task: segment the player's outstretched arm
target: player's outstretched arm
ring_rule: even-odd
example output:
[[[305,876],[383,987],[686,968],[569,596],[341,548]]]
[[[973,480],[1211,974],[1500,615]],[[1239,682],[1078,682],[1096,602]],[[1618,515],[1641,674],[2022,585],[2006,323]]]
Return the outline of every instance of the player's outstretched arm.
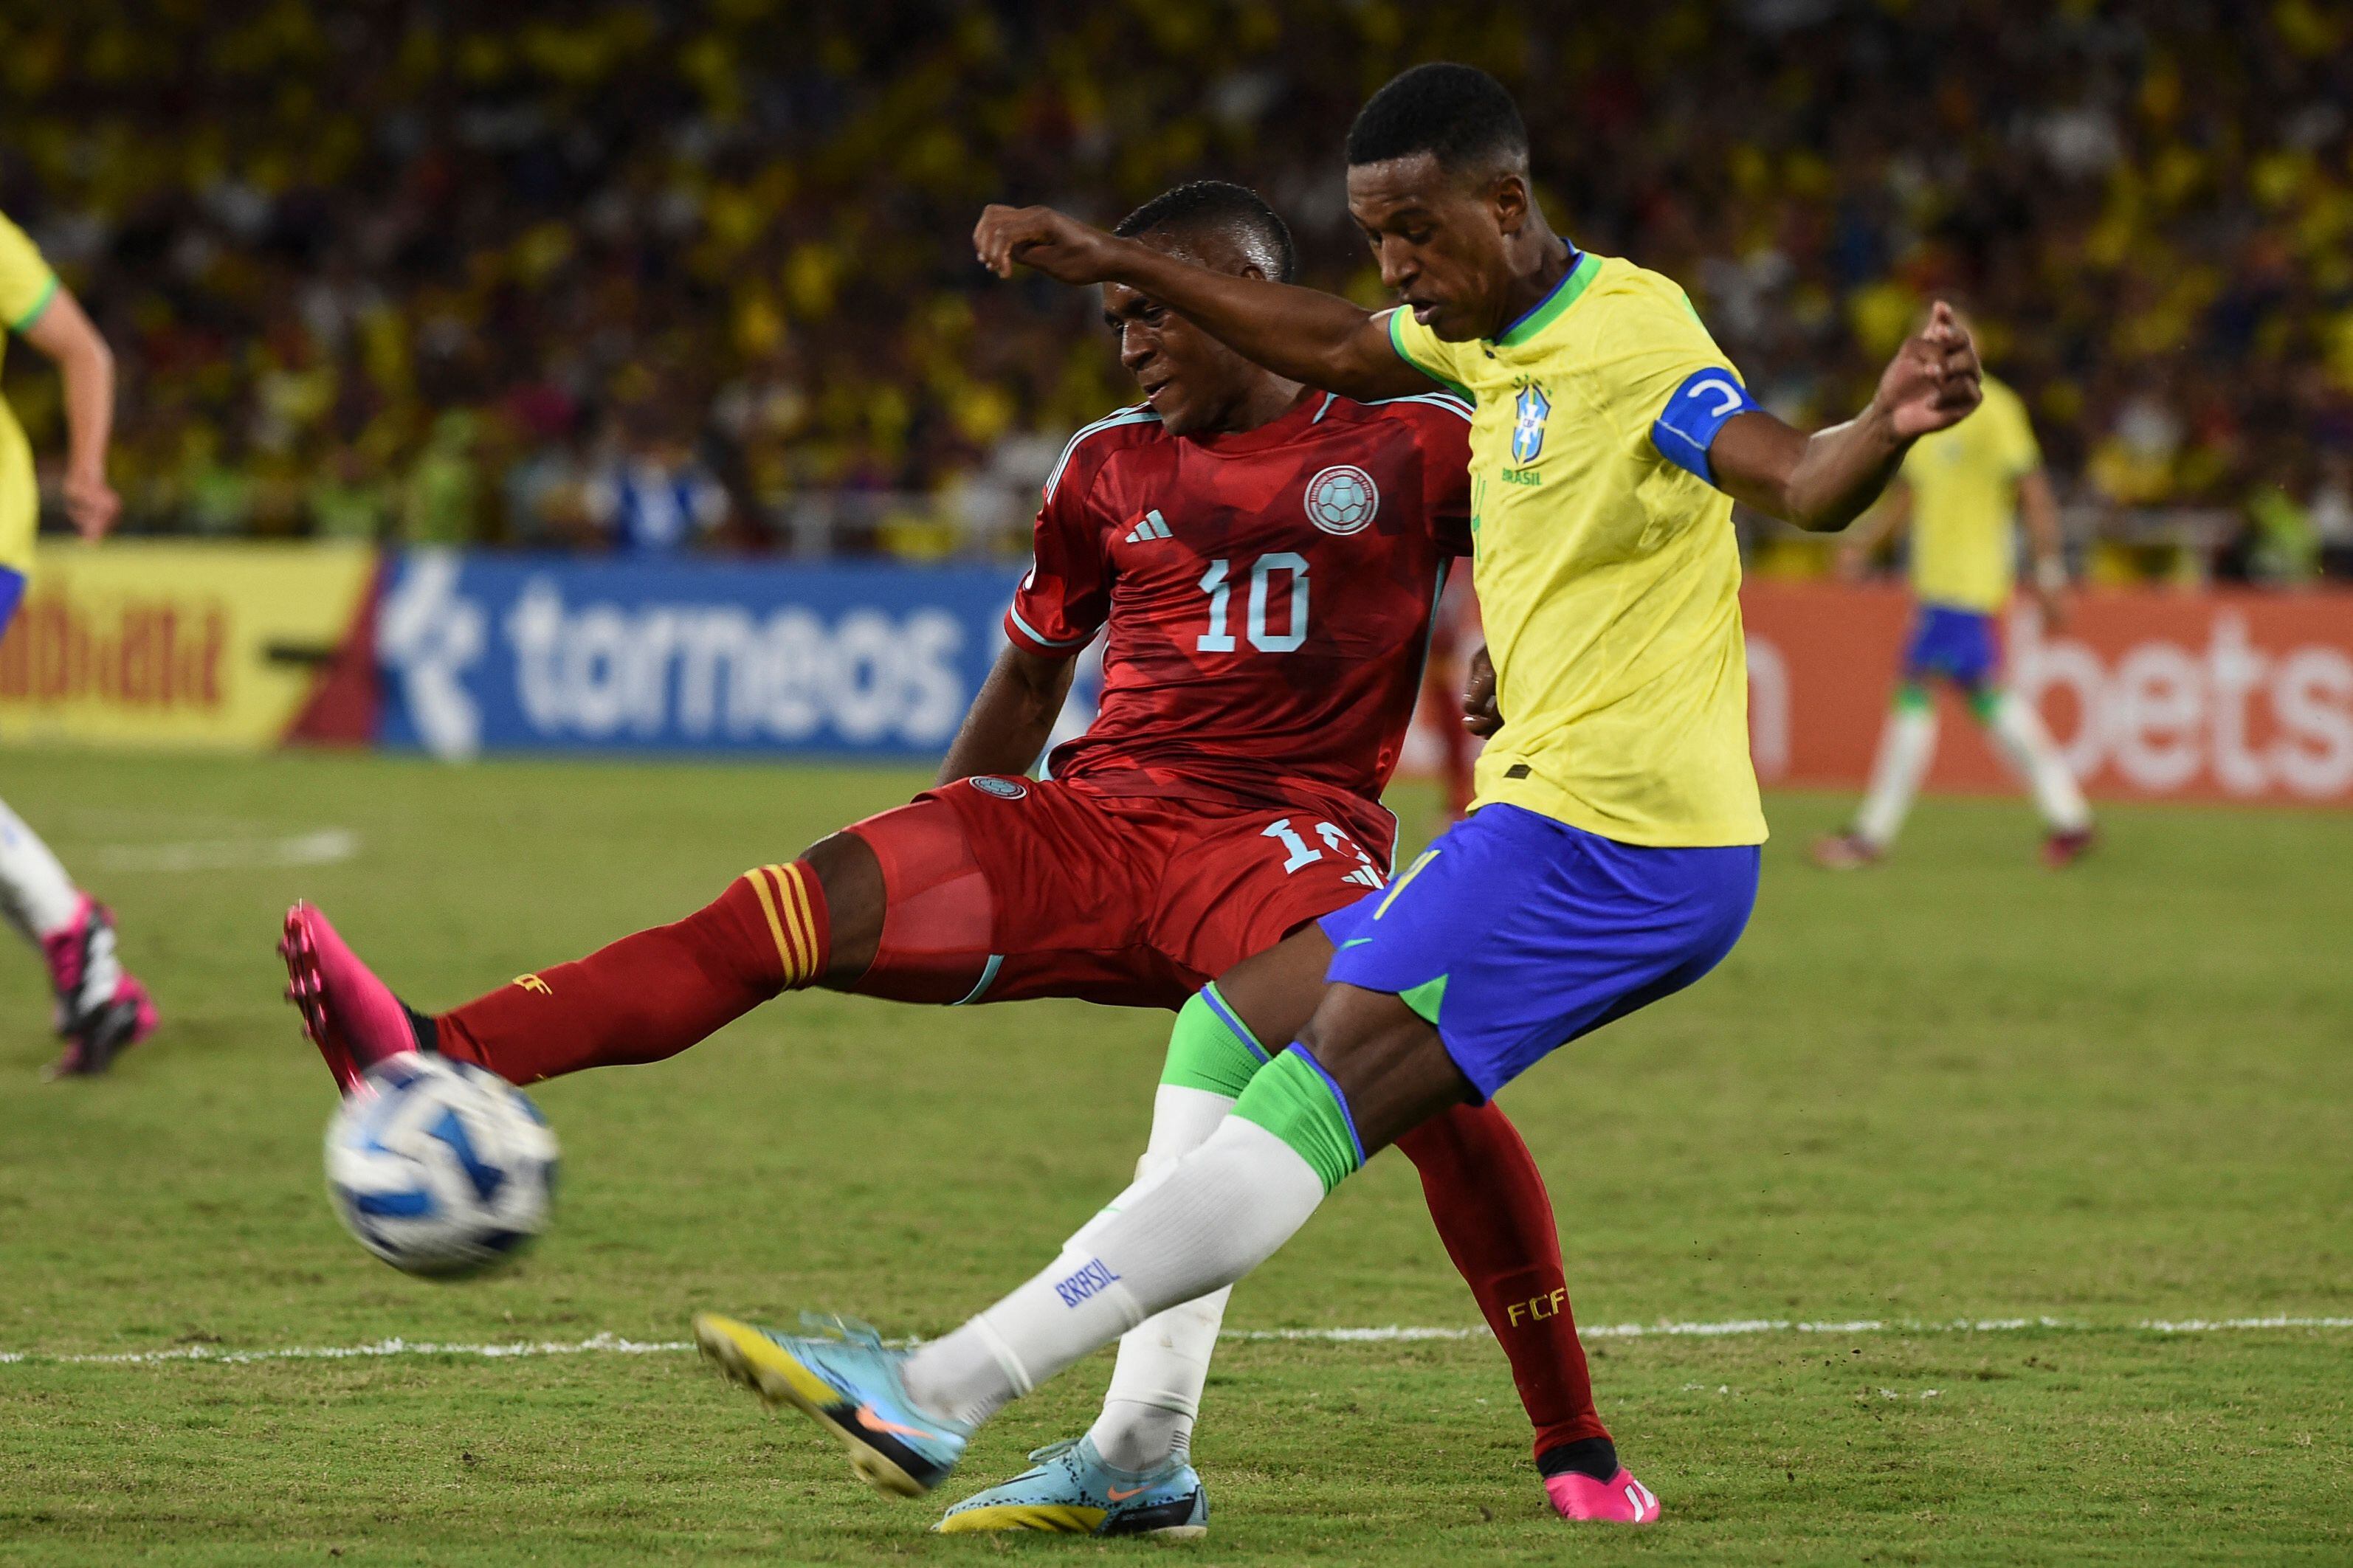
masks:
[[[2056,497],[2046,468],[2038,466],[2021,479],[2018,489],[2018,508],[2031,546],[2033,567],[2031,585],[2046,630],[2057,630],[2064,626],[2067,617],[2064,595],[2069,582],[2063,530]]]
[[[104,536],[120,512],[120,500],[106,479],[106,462],[114,409],[115,378],[113,356],[100,334],[70,292],[60,288],[23,336],[58,367],[64,384],[64,401],[69,437],[69,458],[63,487],[67,512],[82,538],[94,541]]]
[[[1886,489],[1914,439],[1959,422],[1982,401],[1981,369],[1973,342],[1948,305],[1939,300],[1926,329],[1905,342],[1885,370],[1871,404],[1856,418],[1809,436],[1758,410],[1741,413],[1725,423],[1709,450],[1709,459],[1720,487],[1747,505],[1812,531],[1836,531],[1862,513]]]
[[[1382,315],[1319,290],[1215,271],[1092,227],[1048,207],[986,207],[973,237],[978,259],[1000,277],[1010,277],[1016,264],[1029,266],[1069,285],[1118,283],[1160,300],[1253,362],[1287,378],[1363,401],[1430,392],[1437,384],[1398,356]]]
[[[1902,532],[1909,525],[1913,499],[1910,485],[1892,482],[1882,500],[1868,510],[1860,522],[1847,531],[1840,542],[1840,572],[1842,576],[1857,581],[1868,575],[1873,558],[1883,544]]]
[[[1042,753],[1071,688],[1076,669],[1076,658],[1050,658],[1012,645],[1005,647],[970,708],[934,782],[943,784],[979,774],[1021,774],[1028,771]]]

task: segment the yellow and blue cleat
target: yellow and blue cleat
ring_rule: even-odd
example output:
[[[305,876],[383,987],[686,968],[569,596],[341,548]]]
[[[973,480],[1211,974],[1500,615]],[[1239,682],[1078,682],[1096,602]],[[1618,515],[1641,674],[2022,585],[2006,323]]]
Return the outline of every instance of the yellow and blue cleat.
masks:
[[[1033,1468],[1006,1482],[966,1499],[952,1507],[934,1528],[937,1532],[1030,1531],[1103,1536],[1152,1535],[1164,1540],[1193,1540],[1206,1534],[1208,1510],[1201,1479],[1189,1465],[1172,1462],[1153,1471],[1137,1474],[1108,1466],[1087,1436],[1033,1451]]]
[[[972,1430],[969,1425],[935,1416],[916,1407],[906,1392],[901,1371],[909,1352],[885,1347],[872,1328],[847,1320],[804,1315],[804,1325],[830,1331],[801,1336],[784,1335],[710,1312],[692,1318],[696,1338],[705,1357],[772,1405],[791,1405],[810,1415],[847,1445],[853,1471],[877,1490],[913,1498],[930,1490],[946,1478],[965,1451]]]

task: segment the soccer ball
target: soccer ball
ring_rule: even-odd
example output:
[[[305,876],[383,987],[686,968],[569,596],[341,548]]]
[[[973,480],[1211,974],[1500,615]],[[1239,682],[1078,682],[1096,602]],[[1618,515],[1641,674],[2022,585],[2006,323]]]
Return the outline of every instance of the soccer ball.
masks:
[[[406,1052],[376,1064],[365,1076],[366,1090],[348,1096],[328,1126],[324,1148],[327,1186],[339,1218],[365,1248],[397,1268],[417,1275],[449,1278],[482,1271],[510,1259],[546,1226],[558,1156],[554,1135],[528,1097],[499,1076],[467,1062]]]

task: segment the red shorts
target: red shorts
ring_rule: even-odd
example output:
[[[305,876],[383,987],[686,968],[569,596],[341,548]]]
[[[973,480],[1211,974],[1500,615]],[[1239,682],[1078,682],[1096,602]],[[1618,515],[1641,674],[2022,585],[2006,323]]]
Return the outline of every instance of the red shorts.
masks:
[[[954,1004],[1060,996],[1115,1005],[1176,1008],[1210,977],[1382,885],[1384,870],[1345,828],[1312,807],[1293,812],[1155,798],[1104,798],[1058,782],[990,776],[957,781],[851,826],[881,860],[888,902],[878,957],[852,990],[899,1000]]]

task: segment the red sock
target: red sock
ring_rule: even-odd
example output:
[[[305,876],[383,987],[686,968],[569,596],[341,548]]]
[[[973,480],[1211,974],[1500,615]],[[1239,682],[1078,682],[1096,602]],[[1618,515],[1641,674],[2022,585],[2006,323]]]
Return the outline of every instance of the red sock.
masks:
[[[818,877],[805,861],[757,868],[736,879],[719,900],[681,921],[632,934],[575,962],[529,974],[436,1019],[439,1050],[480,1065],[520,1085],[597,1066],[657,1061],[679,1053],[784,990],[804,986],[824,973],[829,953],[828,911]]]
[[[1416,1163],[1439,1234],[1509,1359],[1520,1397],[1535,1431],[1534,1451],[1539,1457],[1568,1441],[1609,1436],[1595,1408],[1588,1366],[1571,1312],[1554,1216],[1541,1174],[1517,1131],[1496,1105],[1458,1107],[1401,1138],[1397,1145]]]

